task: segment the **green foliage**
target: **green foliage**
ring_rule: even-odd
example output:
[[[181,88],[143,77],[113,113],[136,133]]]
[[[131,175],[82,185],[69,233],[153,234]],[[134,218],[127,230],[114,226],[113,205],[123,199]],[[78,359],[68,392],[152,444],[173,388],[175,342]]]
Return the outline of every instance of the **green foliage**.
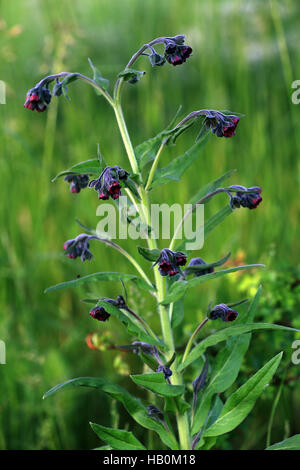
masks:
[[[110,449],[123,450],[146,450],[144,446],[140,443],[132,433],[127,431],[114,429],[105,427],[95,423],[90,423],[93,430],[97,435],[100,439],[104,441],[111,446]]]

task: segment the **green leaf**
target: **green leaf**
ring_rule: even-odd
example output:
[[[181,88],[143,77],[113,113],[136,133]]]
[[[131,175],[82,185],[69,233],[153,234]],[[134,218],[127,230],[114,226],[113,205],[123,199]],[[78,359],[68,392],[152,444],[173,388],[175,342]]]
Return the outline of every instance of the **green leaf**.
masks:
[[[167,184],[170,181],[179,181],[181,177],[184,173],[192,164],[198,157],[201,150],[207,142],[209,137],[209,133],[208,132],[203,135],[204,136],[182,155],[176,158],[167,166],[161,169],[158,169],[155,175],[152,183],[150,189],[152,189],[159,185]]]
[[[221,277],[225,275],[233,273],[242,270],[259,267],[264,267],[264,265],[258,264],[253,264],[251,265],[247,265],[230,268],[223,270],[216,271],[213,273],[208,274],[193,278],[188,281],[181,280],[175,281],[170,288],[169,292],[167,296],[161,303],[163,305],[167,305],[178,300],[183,297],[187,290],[191,288],[199,285],[207,281]]]
[[[197,193],[190,199],[188,203],[190,204],[194,204],[210,193],[221,187],[222,187],[222,183],[227,179],[231,177],[236,170],[230,170],[215,180],[207,184],[203,187],[199,189]]]
[[[197,228],[198,233],[197,234],[198,239],[202,237],[198,234],[204,231],[203,238],[207,239],[208,237],[216,227],[224,221],[226,217],[233,213],[233,211],[229,205],[229,204],[212,216],[201,226]],[[183,240],[178,244],[176,244],[176,250],[185,252],[190,253],[188,252],[192,251],[187,248],[187,244],[191,243],[191,240]]]
[[[173,385],[167,384],[162,372],[157,372],[159,373],[154,373],[135,375],[130,376],[134,383],[147,389],[157,394],[164,396],[171,397],[177,396],[183,394],[185,389],[184,385]]]
[[[178,396],[176,397],[165,397],[165,411],[170,412],[175,414],[178,412],[181,414],[183,414],[192,407],[191,406],[191,405],[184,400],[185,399],[179,396]]]
[[[178,327],[181,323],[184,317],[184,297],[182,297],[182,298],[175,302],[174,301],[173,307],[171,321],[172,328],[174,328]]]
[[[126,177],[128,178],[124,180],[123,181],[124,186],[128,188],[137,199],[140,200],[141,198],[135,183],[134,182],[130,177]]]
[[[257,399],[271,380],[277,369],[282,357],[283,353],[281,352],[273,358],[255,374],[243,385],[230,396],[226,402],[220,415],[213,425],[206,430],[204,434],[204,437],[221,435],[231,431],[234,429],[245,419],[252,409]]]
[[[119,79],[120,78],[123,78],[124,80],[130,82],[128,83],[134,84],[139,81],[142,76],[147,72],[143,71],[139,71],[131,68],[127,68],[118,74]]]
[[[95,423],[90,423],[91,427],[98,437],[112,447],[112,449],[119,450],[147,450],[137,439],[132,432],[128,432],[128,431],[109,428]]]
[[[66,289],[73,287],[77,287],[82,284],[89,282],[106,281],[124,281],[122,282],[133,281],[139,287],[146,290],[154,290],[155,288],[150,286],[141,278],[135,275],[126,273],[106,272],[99,272],[84,276],[80,278],[64,282],[58,284],[45,289],[45,293]]]
[[[162,349],[166,348],[164,344],[158,340],[156,340],[146,332],[142,325],[128,312],[123,311],[110,303],[103,300],[97,302],[98,306],[104,307],[107,312],[115,317],[124,324],[130,334],[136,336],[141,340],[147,343],[153,344]]]
[[[101,74],[99,70],[95,67],[90,58],[88,61],[93,71],[93,79],[96,84],[100,86],[103,90],[104,91],[106,91],[109,85],[109,80],[104,78]],[[96,93],[99,95],[101,95],[101,93],[95,89]]]
[[[265,450],[300,450],[300,434],[297,434],[280,442],[274,444],[266,448]]]
[[[139,253],[140,254],[147,260],[153,262],[155,262],[158,258],[160,255],[160,250],[158,249],[154,249],[150,250],[150,249],[138,246],[137,248]]]
[[[124,389],[101,378],[87,377],[81,377],[79,378],[75,378],[54,387],[45,394],[43,398],[46,398],[62,390],[77,387],[88,387],[95,388],[109,395],[113,398],[121,402],[131,417],[139,424],[147,429],[155,431],[160,437],[163,442],[170,448],[176,450],[179,448],[175,438],[172,433],[168,432],[161,423],[149,417],[147,413],[147,410],[138,399],[134,397]]]
[[[225,348],[223,348],[218,353],[215,360],[212,374],[209,382],[207,388],[208,393],[222,393],[228,389],[235,381],[238,375],[242,362],[251,340],[251,333],[231,337],[227,342]],[[238,320],[239,324],[245,324],[253,322],[254,315],[258,305],[261,293],[261,287],[259,287],[255,296],[245,316],[239,316]]]
[[[99,176],[103,169],[101,166],[98,158],[94,159],[91,159],[74,165],[68,169],[61,172],[55,176],[52,180],[52,182],[54,182],[59,178],[66,175],[73,174],[94,174]]]
[[[264,323],[252,323],[244,325],[238,325],[225,328],[209,336],[202,341],[196,346],[192,350],[187,357],[184,363],[181,364],[178,370],[181,371],[191,363],[200,357],[205,351],[208,347],[213,346],[234,336],[243,334],[258,330],[266,330],[264,329],[287,331],[292,332],[296,332],[300,331],[293,328],[287,327],[280,325]]]

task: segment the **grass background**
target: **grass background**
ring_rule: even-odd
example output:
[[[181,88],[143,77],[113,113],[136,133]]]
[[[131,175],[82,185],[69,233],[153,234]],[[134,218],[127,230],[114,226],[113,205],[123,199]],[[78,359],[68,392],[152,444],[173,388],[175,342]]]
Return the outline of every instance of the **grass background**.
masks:
[[[6,82],[6,105],[0,105],[0,174],[1,222],[0,245],[0,338],[6,341],[8,365],[0,366],[0,449],[56,449],[89,448],[99,445],[88,425],[89,420],[111,425],[107,399],[93,392],[66,393],[44,402],[40,398],[50,387],[68,378],[83,375],[101,375],[128,386],[128,378],[117,361],[121,358],[115,353],[90,351],[86,346],[85,336],[99,327],[88,316],[88,307],[78,301],[86,291],[66,291],[45,295],[42,291],[49,285],[95,271],[115,270],[133,272],[119,254],[103,246],[94,246],[95,259],[91,264],[62,258],[62,242],[80,233],[75,217],[87,226],[96,227],[97,196],[89,190],[72,196],[63,180],[51,184],[51,177],[73,164],[96,156],[97,142],[109,163],[127,167],[126,156],[109,106],[82,82],[70,86],[70,102],[55,99],[46,113],[40,115],[24,110],[23,105],[26,92],[45,75],[64,70],[90,74],[87,57],[92,59],[104,76],[113,80],[131,56],[143,43],[162,35],[185,34],[194,51],[193,57],[180,67],[151,68],[145,57],[140,60],[139,68],[148,72],[138,85],[124,87],[123,105],[134,145],[164,129],[181,103],[184,114],[199,108],[228,109],[245,114],[233,139],[211,139],[195,165],[187,171],[180,183],[169,184],[155,190],[152,201],[184,204],[200,187],[230,169],[238,169],[230,184],[258,185],[263,188],[263,202],[257,211],[237,210],[207,241],[198,255],[212,262],[230,251],[248,263],[263,262],[273,271],[296,265],[299,253],[297,226],[299,210],[299,107],[291,102],[291,82],[300,78],[299,41],[300,5],[296,0],[270,1],[213,0],[209,2],[190,0],[158,0],[12,1],[0,1],[0,79]],[[209,300],[224,301],[236,298],[241,278],[234,281],[219,281],[187,297],[186,331],[200,319]],[[138,292],[132,290],[133,302],[158,329],[156,312],[151,302]],[[166,164],[192,144],[195,134],[190,131],[176,146],[164,152],[161,164]],[[126,334],[113,320],[102,328],[118,343],[129,341]],[[106,283],[88,288],[90,292],[112,297],[121,292],[118,285]],[[260,435],[249,443],[245,433],[236,445],[240,448],[263,446]],[[269,411],[262,407],[253,418],[254,429],[267,420]],[[224,206],[224,200],[222,195],[208,206],[207,216]],[[259,282],[258,273],[247,277],[248,284]],[[135,242],[126,242],[126,248],[135,254]],[[271,355],[266,345],[262,359],[264,363]],[[280,441],[283,424],[279,422],[276,431]],[[290,416],[295,413],[297,402],[290,404]],[[139,368],[135,360],[130,359],[134,371]],[[224,440],[223,447],[232,445]]]

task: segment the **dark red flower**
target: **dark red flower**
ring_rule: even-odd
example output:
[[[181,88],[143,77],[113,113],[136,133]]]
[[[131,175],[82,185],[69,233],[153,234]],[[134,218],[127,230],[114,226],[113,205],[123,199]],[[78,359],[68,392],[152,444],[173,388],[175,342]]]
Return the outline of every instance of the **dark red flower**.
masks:
[[[213,110],[202,110],[198,112],[198,115],[202,115],[205,116],[204,125],[208,128],[210,128],[212,132],[218,137],[224,137],[231,138],[235,135],[235,131],[240,119],[241,118],[233,114],[225,114],[219,111]]]
[[[121,194],[121,185],[120,181],[124,180],[125,182],[128,177],[128,173],[120,167],[116,166],[114,167],[106,167],[98,178],[90,182],[89,186],[94,188],[99,194],[99,199],[104,200],[108,200],[110,197],[114,199],[118,199]]]
[[[85,174],[81,175],[75,174],[72,174],[65,176],[64,180],[70,183],[70,191],[73,193],[78,193],[84,188],[88,186],[89,180],[89,176]]]
[[[51,100],[51,94],[48,88],[42,87],[41,86],[32,89],[28,91],[24,105],[24,107],[33,111],[37,111],[38,113],[43,112],[46,110]]]
[[[99,321],[103,322],[109,319],[110,315],[105,309],[105,308],[101,306],[97,306],[90,310],[89,315],[93,317],[95,319]]]
[[[186,254],[179,252],[174,252],[168,249],[163,249],[160,254],[159,258],[157,260],[154,265],[158,264],[159,271],[162,276],[173,276],[180,273],[178,267],[186,264]]]
[[[165,58],[168,62],[174,66],[179,65],[185,62],[189,58],[192,53],[192,48],[189,46],[184,44],[185,37],[183,35],[179,35],[172,38],[166,38]]]
[[[261,193],[262,189],[259,187],[252,187],[248,188],[238,185],[233,185],[228,188],[229,192],[237,190],[235,196],[231,196],[230,205],[233,209],[241,206],[247,208],[251,210],[257,208],[262,201]]]
[[[225,304],[219,304],[214,307],[212,311],[208,315],[211,320],[221,319],[221,320],[226,322],[230,322],[234,321],[237,317],[238,316],[238,312],[232,309]]]

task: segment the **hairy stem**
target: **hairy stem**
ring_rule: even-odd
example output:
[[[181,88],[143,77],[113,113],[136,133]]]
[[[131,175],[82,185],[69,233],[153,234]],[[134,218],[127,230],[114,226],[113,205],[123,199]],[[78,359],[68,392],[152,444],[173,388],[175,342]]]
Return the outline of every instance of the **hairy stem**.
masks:
[[[182,359],[182,363],[184,363],[188,355],[193,344],[193,342],[196,336],[201,329],[207,322],[209,319],[207,316],[198,326],[193,333],[188,342]]]

